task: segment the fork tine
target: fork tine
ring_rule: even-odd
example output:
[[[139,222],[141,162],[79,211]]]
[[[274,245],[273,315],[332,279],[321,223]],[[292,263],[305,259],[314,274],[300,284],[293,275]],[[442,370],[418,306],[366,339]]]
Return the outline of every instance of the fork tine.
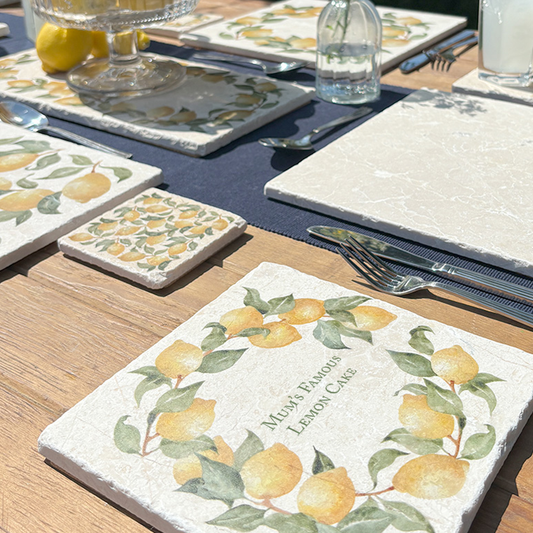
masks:
[[[373,274],[373,272],[366,270],[364,270],[360,267],[361,263],[358,263],[352,259],[352,255],[348,253],[344,244],[341,244],[337,251],[345,261],[367,281],[374,287],[379,290],[383,291],[387,291],[387,284],[369,274]]]
[[[364,245],[350,236],[347,239],[348,243],[354,248],[360,251],[360,253],[364,253],[365,257],[376,267],[382,272],[387,274],[387,277],[394,279],[394,278],[398,277],[398,273],[372,252]]]

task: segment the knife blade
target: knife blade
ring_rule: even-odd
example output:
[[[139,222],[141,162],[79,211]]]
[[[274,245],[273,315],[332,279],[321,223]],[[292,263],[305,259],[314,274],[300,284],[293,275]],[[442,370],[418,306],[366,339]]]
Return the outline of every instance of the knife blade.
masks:
[[[353,231],[327,226],[312,226],[306,229],[309,234],[337,244],[343,243],[348,237],[352,237],[377,255],[384,258],[406,265],[432,272],[438,274],[442,274],[479,285],[485,289],[489,289],[533,303],[533,290],[516,284],[463,268],[444,263],[439,263],[407,251],[385,242]]]
[[[475,30],[464,30],[444,41],[436,46],[402,62],[399,67],[400,71],[405,74],[408,74],[419,69],[428,64],[433,60],[432,57],[436,54],[443,51],[459,42],[470,38],[475,35]]]

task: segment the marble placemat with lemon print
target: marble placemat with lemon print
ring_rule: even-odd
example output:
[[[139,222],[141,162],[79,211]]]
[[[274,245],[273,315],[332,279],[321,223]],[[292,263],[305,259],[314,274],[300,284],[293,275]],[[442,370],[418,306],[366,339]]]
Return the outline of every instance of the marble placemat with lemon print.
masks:
[[[64,80],[44,72],[34,50],[30,50],[0,59],[0,97],[16,99],[38,108],[44,113],[71,121],[95,126],[101,129],[195,156],[204,156],[273,120],[309,102],[314,94],[314,89],[283,81],[237,73],[232,71],[180,60],[187,68],[187,77],[184,83],[171,92],[156,96],[137,98],[98,100],[86,96],[80,97],[69,90]]]
[[[281,265],[265,262],[102,385],[45,430],[39,440],[39,451],[59,468],[164,533],[187,532],[328,533],[422,531],[429,533],[465,533],[494,477],[532,411],[533,360],[532,355],[437,322]]]
[[[54,241],[73,229],[149,187],[158,185],[164,180],[160,169],[107,154],[52,137],[30,132],[18,127],[3,124],[0,133],[0,270]]]
[[[150,27],[145,30],[149,34],[176,37],[183,33],[194,31],[200,28],[219,21],[223,19],[223,16],[209,13],[202,13],[194,12],[190,14],[176,19],[159,26]]]
[[[153,289],[165,287],[192,269],[222,248],[245,231],[247,222],[235,214],[157,189],[148,189],[137,196],[85,224],[59,240],[59,248],[66,254],[90,263]]]
[[[315,65],[316,57],[316,38],[318,17],[325,4],[324,0],[289,0],[276,3],[268,7],[238,18],[217,23],[188,34],[181,35],[180,40],[185,43],[197,47],[250,56],[274,61],[289,60],[308,61],[311,67]],[[450,35],[466,25],[467,18],[377,6],[383,23],[382,68],[388,69],[398,64],[405,59]]]

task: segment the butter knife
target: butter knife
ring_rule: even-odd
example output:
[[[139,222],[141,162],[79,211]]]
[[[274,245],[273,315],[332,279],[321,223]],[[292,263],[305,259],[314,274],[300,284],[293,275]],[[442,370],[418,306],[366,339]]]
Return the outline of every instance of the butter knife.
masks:
[[[463,268],[444,263],[439,263],[420,256],[379,240],[356,232],[328,226],[312,226],[306,229],[313,236],[322,238],[337,244],[344,242],[346,238],[350,236],[361,243],[379,256],[403,264],[439,274],[444,274],[462,281],[472,282],[486,289],[490,289],[533,303],[533,290],[502,280]]]
[[[444,41],[436,46],[402,62],[399,67],[400,71],[405,74],[408,74],[415,71],[432,62],[437,54],[462,41],[475,36],[475,30],[464,30]]]

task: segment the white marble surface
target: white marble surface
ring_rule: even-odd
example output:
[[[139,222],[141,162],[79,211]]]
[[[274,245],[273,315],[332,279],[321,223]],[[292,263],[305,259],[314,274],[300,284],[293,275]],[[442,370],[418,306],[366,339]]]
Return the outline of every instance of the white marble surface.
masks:
[[[148,189],[137,196],[81,226],[59,240],[59,247],[65,254],[87,262],[153,289],[163,288],[181,277],[221,249],[244,232],[247,223],[239,216],[229,212],[157,189]]]
[[[325,4],[323,0],[293,0],[277,2],[266,8],[229,20],[219,22],[180,37],[183,42],[192,46],[237,54],[275,61],[306,61],[314,68],[316,57],[316,38],[318,17]],[[382,69],[388,69],[466,26],[466,18],[439,14],[377,6],[383,25],[383,49],[381,57]]]
[[[525,106],[462,95],[424,91],[417,91],[267,183],[264,190],[267,196],[385,231],[409,239],[528,275],[533,275],[533,207],[530,201],[533,195],[533,110]]]
[[[204,156],[271,121],[309,102],[314,94],[314,89],[262,76],[253,76],[211,66],[179,60],[181,64],[187,67],[187,77],[181,85],[172,91],[155,96],[105,100],[76,95],[69,90],[62,76],[51,76],[44,72],[34,50],[30,50],[2,58],[0,62],[0,97],[15,99],[29,104],[49,115],[88,125],[194,156]]]
[[[0,130],[0,270],[45,246],[82,224],[151,186],[156,186],[164,180],[160,169],[84,147],[52,137],[32,132],[2,123]]]
[[[511,87],[502,86],[479,79],[477,68],[470,72],[453,83],[452,87],[452,91],[456,93],[467,94],[495,99],[505,101],[523,104],[533,106],[533,85],[527,88]]]
[[[408,529],[439,533],[466,533],[484,495],[531,413],[533,369],[532,355],[444,325],[283,266],[265,262],[102,385],[46,429],[39,438],[39,452],[74,477],[164,533],[183,533],[238,531],[248,528],[264,533],[295,531],[293,521],[310,533],[342,531],[347,522],[382,520],[388,533]],[[412,483],[425,480],[430,471],[423,469],[403,486],[398,472],[407,472],[412,461],[445,461],[459,467],[452,475],[440,466],[431,466],[432,484],[417,494]],[[414,425],[402,415],[402,406],[414,401],[433,405],[441,411],[422,410]],[[452,424],[444,432],[454,439],[434,437],[447,423],[428,424],[428,417],[438,414]],[[335,488],[340,496],[314,504],[310,491],[326,495]],[[375,510],[368,512],[359,507],[370,498]],[[486,394],[480,396],[470,392],[479,382]],[[460,432],[458,421],[464,414],[465,424]],[[216,452],[201,450],[216,443]],[[430,432],[425,438],[415,436],[422,430]],[[268,328],[265,338],[257,328]],[[320,482],[322,473],[333,477]]]

